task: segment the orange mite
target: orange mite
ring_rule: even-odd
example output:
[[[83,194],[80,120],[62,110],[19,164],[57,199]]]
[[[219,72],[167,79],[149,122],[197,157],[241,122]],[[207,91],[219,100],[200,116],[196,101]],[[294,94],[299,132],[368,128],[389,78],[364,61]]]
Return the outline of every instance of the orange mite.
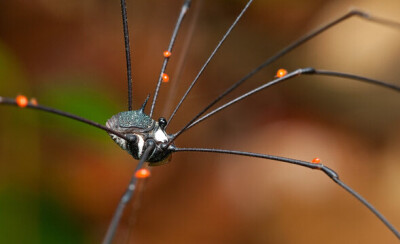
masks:
[[[163,73],[162,77],[162,81],[164,82],[168,82],[169,80],[169,76],[167,74]]]
[[[284,77],[288,73],[287,70],[283,69],[279,69],[276,74],[275,77],[280,78]]]
[[[31,98],[29,102],[33,105],[36,106],[38,105],[38,103],[36,99],[35,98]]]
[[[135,177],[141,179],[142,179],[146,178],[150,176],[150,171],[147,169],[143,169],[145,168],[141,169],[137,171],[136,170]]]
[[[312,161],[312,163],[314,163],[319,164],[321,160],[318,158],[314,158]]]
[[[19,107],[26,107],[28,105],[28,101],[27,97],[22,95],[18,95],[16,98],[16,102]]]
[[[171,52],[167,50],[168,51],[164,51],[163,54],[163,55],[165,58],[169,58],[172,54]]]

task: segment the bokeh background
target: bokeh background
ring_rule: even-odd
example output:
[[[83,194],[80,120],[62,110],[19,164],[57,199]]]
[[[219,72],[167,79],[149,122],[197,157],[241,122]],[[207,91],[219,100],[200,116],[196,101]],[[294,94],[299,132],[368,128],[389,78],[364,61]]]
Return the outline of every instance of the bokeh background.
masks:
[[[320,172],[266,160],[207,154],[182,153],[174,155],[170,164],[152,169],[152,177],[141,185],[142,192],[128,208],[118,231],[115,243],[394,243],[396,239],[372,213]],[[206,121],[181,136],[175,143],[181,147],[212,147],[272,154],[305,160],[320,157],[325,164],[338,172],[342,179],[376,206],[396,227],[400,229],[400,96],[395,92],[349,80],[304,76],[284,83],[255,95]],[[0,243],[99,243],[137,162],[115,145],[105,133],[74,121],[40,112],[0,106]],[[35,97],[39,103],[66,111],[103,123],[114,114],[126,109],[126,77],[119,1],[103,0],[80,1],[76,0],[0,1],[0,96],[14,97],[19,94]],[[256,0],[209,66],[169,129],[173,133],[217,95],[267,58],[302,35],[356,7],[366,10],[375,15],[400,21],[400,2],[395,0],[330,0],[278,1]],[[289,70],[309,66],[352,73],[399,84],[400,31],[353,18],[315,39],[266,68],[233,94],[231,98],[272,79],[277,68],[285,67]],[[167,116],[227,28],[246,2],[242,0],[207,0],[193,5],[184,25],[168,69],[172,81],[163,87],[155,116]],[[149,93],[153,92],[162,62],[162,52],[167,46],[182,1],[127,0],[133,56],[134,106],[138,107]],[[185,47],[196,12],[198,16],[187,53]],[[181,57],[186,57],[180,79],[177,71]]]

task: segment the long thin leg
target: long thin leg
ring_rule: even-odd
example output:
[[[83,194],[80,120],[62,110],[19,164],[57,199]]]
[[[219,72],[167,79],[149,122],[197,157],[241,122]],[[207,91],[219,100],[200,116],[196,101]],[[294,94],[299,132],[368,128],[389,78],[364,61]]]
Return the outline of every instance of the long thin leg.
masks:
[[[322,171],[336,183],[352,195],[358,200],[380,219],[385,226],[400,240],[400,233],[378,210],[358,193],[344,183],[339,179],[339,175],[333,170],[319,163],[312,163],[300,160],[271,155],[239,151],[228,150],[207,148],[177,148],[173,151],[178,152],[202,152],[217,153],[243,156],[257,158],[268,159],[287,163],[301,166],[313,169],[317,169]]]
[[[128,186],[125,192],[121,198],[119,203],[114,213],[114,214],[102,243],[105,244],[111,244],[115,234],[121,218],[126,205],[131,199],[136,189],[136,183],[137,181],[136,172],[143,167],[143,165],[147,159],[153,151],[155,147],[155,143],[153,141],[149,140],[148,142],[147,140],[147,146],[136,168]]]
[[[127,75],[128,93],[128,110],[131,111],[132,109],[132,73],[131,64],[130,49],[130,45],[128,27],[127,13],[126,6],[126,2],[125,0],[121,0],[120,2],[121,8],[123,27],[124,35],[125,53],[126,57]]]
[[[34,109],[54,114],[81,122],[92,126],[113,134],[124,139],[128,141],[131,141],[126,136],[120,133],[100,124],[84,118],[80,117],[76,115],[52,108],[45,106],[37,104],[27,103],[26,108]],[[8,105],[19,106],[14,98],[2,97],[0,97],[0,105]]]
[[[183,20],[187,13],[189,9],[191,2],[191,0],[186,0],[183,5],[181,9],[181,11],[177,21],[167,50],[171,53],[179,30]],[[169,59],[169,57],[165,57],[163,63],[161,71],[158,82],[157,83],[156,88],[153,99],[151,109],[149,115],[151,118],[153,113],[161,84],[162,78],[167,66]]]
[[[197,26],[198,17],[200,12],[201,6],[203,2],[198,0],[195,4],[193,14],[189,23],[189,28],[187,32],[185,37],[183,38],[184,42],[182,49],[181,49],[176,67],[173,73],[174,77],[171,80],[169,89],[167,97],[172,98],[177,97],[177,92],[181,78],[182,72],[185,68],[187,62],[186,61],[188,57],[188,52],[190,47],[191,47],[193,35],[195,30]],[[164,102],[162,115],[172,112],[171,111],[172,107],[175,99],[168,99]],[[168,125],[164,128],[166,129]]]
[[[319,70],[312,68],[302,68],[294,71],[281,78],[276,79],[266,83],[222,105],[210,112],[190,124],[187,128],[188,129],[199,123],[207,118],[224,109],[252,95],[266,88],[277,84],[282,82],[299,76],[300,75],[319,75],[339,77],[363,82],[368,83],[379,86],[384,88],[391,89],[395,91],[400,92],[400,86],[369,78],[352,74],[345,73],[333,71],[323,70]],[[206,111],[206,109],[199,113],[202,113]]]

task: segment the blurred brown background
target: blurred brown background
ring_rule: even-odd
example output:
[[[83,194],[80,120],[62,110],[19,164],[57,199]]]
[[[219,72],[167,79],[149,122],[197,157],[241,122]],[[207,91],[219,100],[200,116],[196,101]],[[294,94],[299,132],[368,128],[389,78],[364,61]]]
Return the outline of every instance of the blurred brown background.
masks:
[[[372,213],[320,172],[265,160],[219,155],[184,153],[174,155],[170,164],[153,169],[141,195],[127,210],[116,238],[116,243],[279,243],[394,243],[396,239]],[[305,160],[320,157],[325,164],[338,172],[343,180],[375,205],[396,227],[400,229],[400,128],[400,97],[395,92],[349,80],[304,76],[266,90],[222,112],[184,134],[176,143],[179,147],[212,147],[272,154]],[[113,143],[105,133],[76,122],[39,112],[0,106],[0,243],[98,243],[103,236],[115,207],[129,180],[136,162]],[[16,0],[0,2],[0,95],[13,97],[21,93],[38,99],[39,103],[77,114],[102,123],[114,114],[126,109],[125,65],[119,1],[103,0]],[[226,88],[277,51],[304,34],[356,7],[366,10],[375,15],[400,21],[400,2],[395,0],[375,1],[306,0],[302,1],[255,1],[208,68],[169,128],[169,132],[175,132],[199,110]],[[282,67],[292,70],[309,66],[352,73],[399,84],[400,31],[354,18],[315,39],[266,68],[233,94],[231,98],[273,78],[275,70]],[[166,116],[245,3],[241,0],[217,1],[206,0],[201,4],[194,4],[180,35],[168,69],[172,82],[163,88],[155,116]],[[182,1],[127,0],[133,53],[134,105],[138,108],[148,93],[153,92],[162,62],[161,52],[166,48]],[[181,78],[177,87],[173,86],[176,67],[196,8],[199,15]],[[168,88],[176,89],[177,95],[169,97]]]

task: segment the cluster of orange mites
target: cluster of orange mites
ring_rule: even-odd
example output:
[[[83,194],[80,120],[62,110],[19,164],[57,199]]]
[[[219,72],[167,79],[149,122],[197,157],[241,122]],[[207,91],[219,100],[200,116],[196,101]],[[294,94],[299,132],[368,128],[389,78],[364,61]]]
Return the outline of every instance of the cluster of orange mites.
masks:
[[[163,73],[162,76],[162,81],[166,83],[167,82],[169,81],[169,76],[165,73]],[[169,58],[172,54],[171,52],[167,50],[168,51],[164,51],[163,53],[163,55],[165,58]]]
[[[39,104],[38,103],[36,99],[35,98],[31,98],[29,102],[27,97],[22,95],[18,95],[15,100],[17,105],[22,108],[27,106],[30,102],[30,104],[35,106]]]

